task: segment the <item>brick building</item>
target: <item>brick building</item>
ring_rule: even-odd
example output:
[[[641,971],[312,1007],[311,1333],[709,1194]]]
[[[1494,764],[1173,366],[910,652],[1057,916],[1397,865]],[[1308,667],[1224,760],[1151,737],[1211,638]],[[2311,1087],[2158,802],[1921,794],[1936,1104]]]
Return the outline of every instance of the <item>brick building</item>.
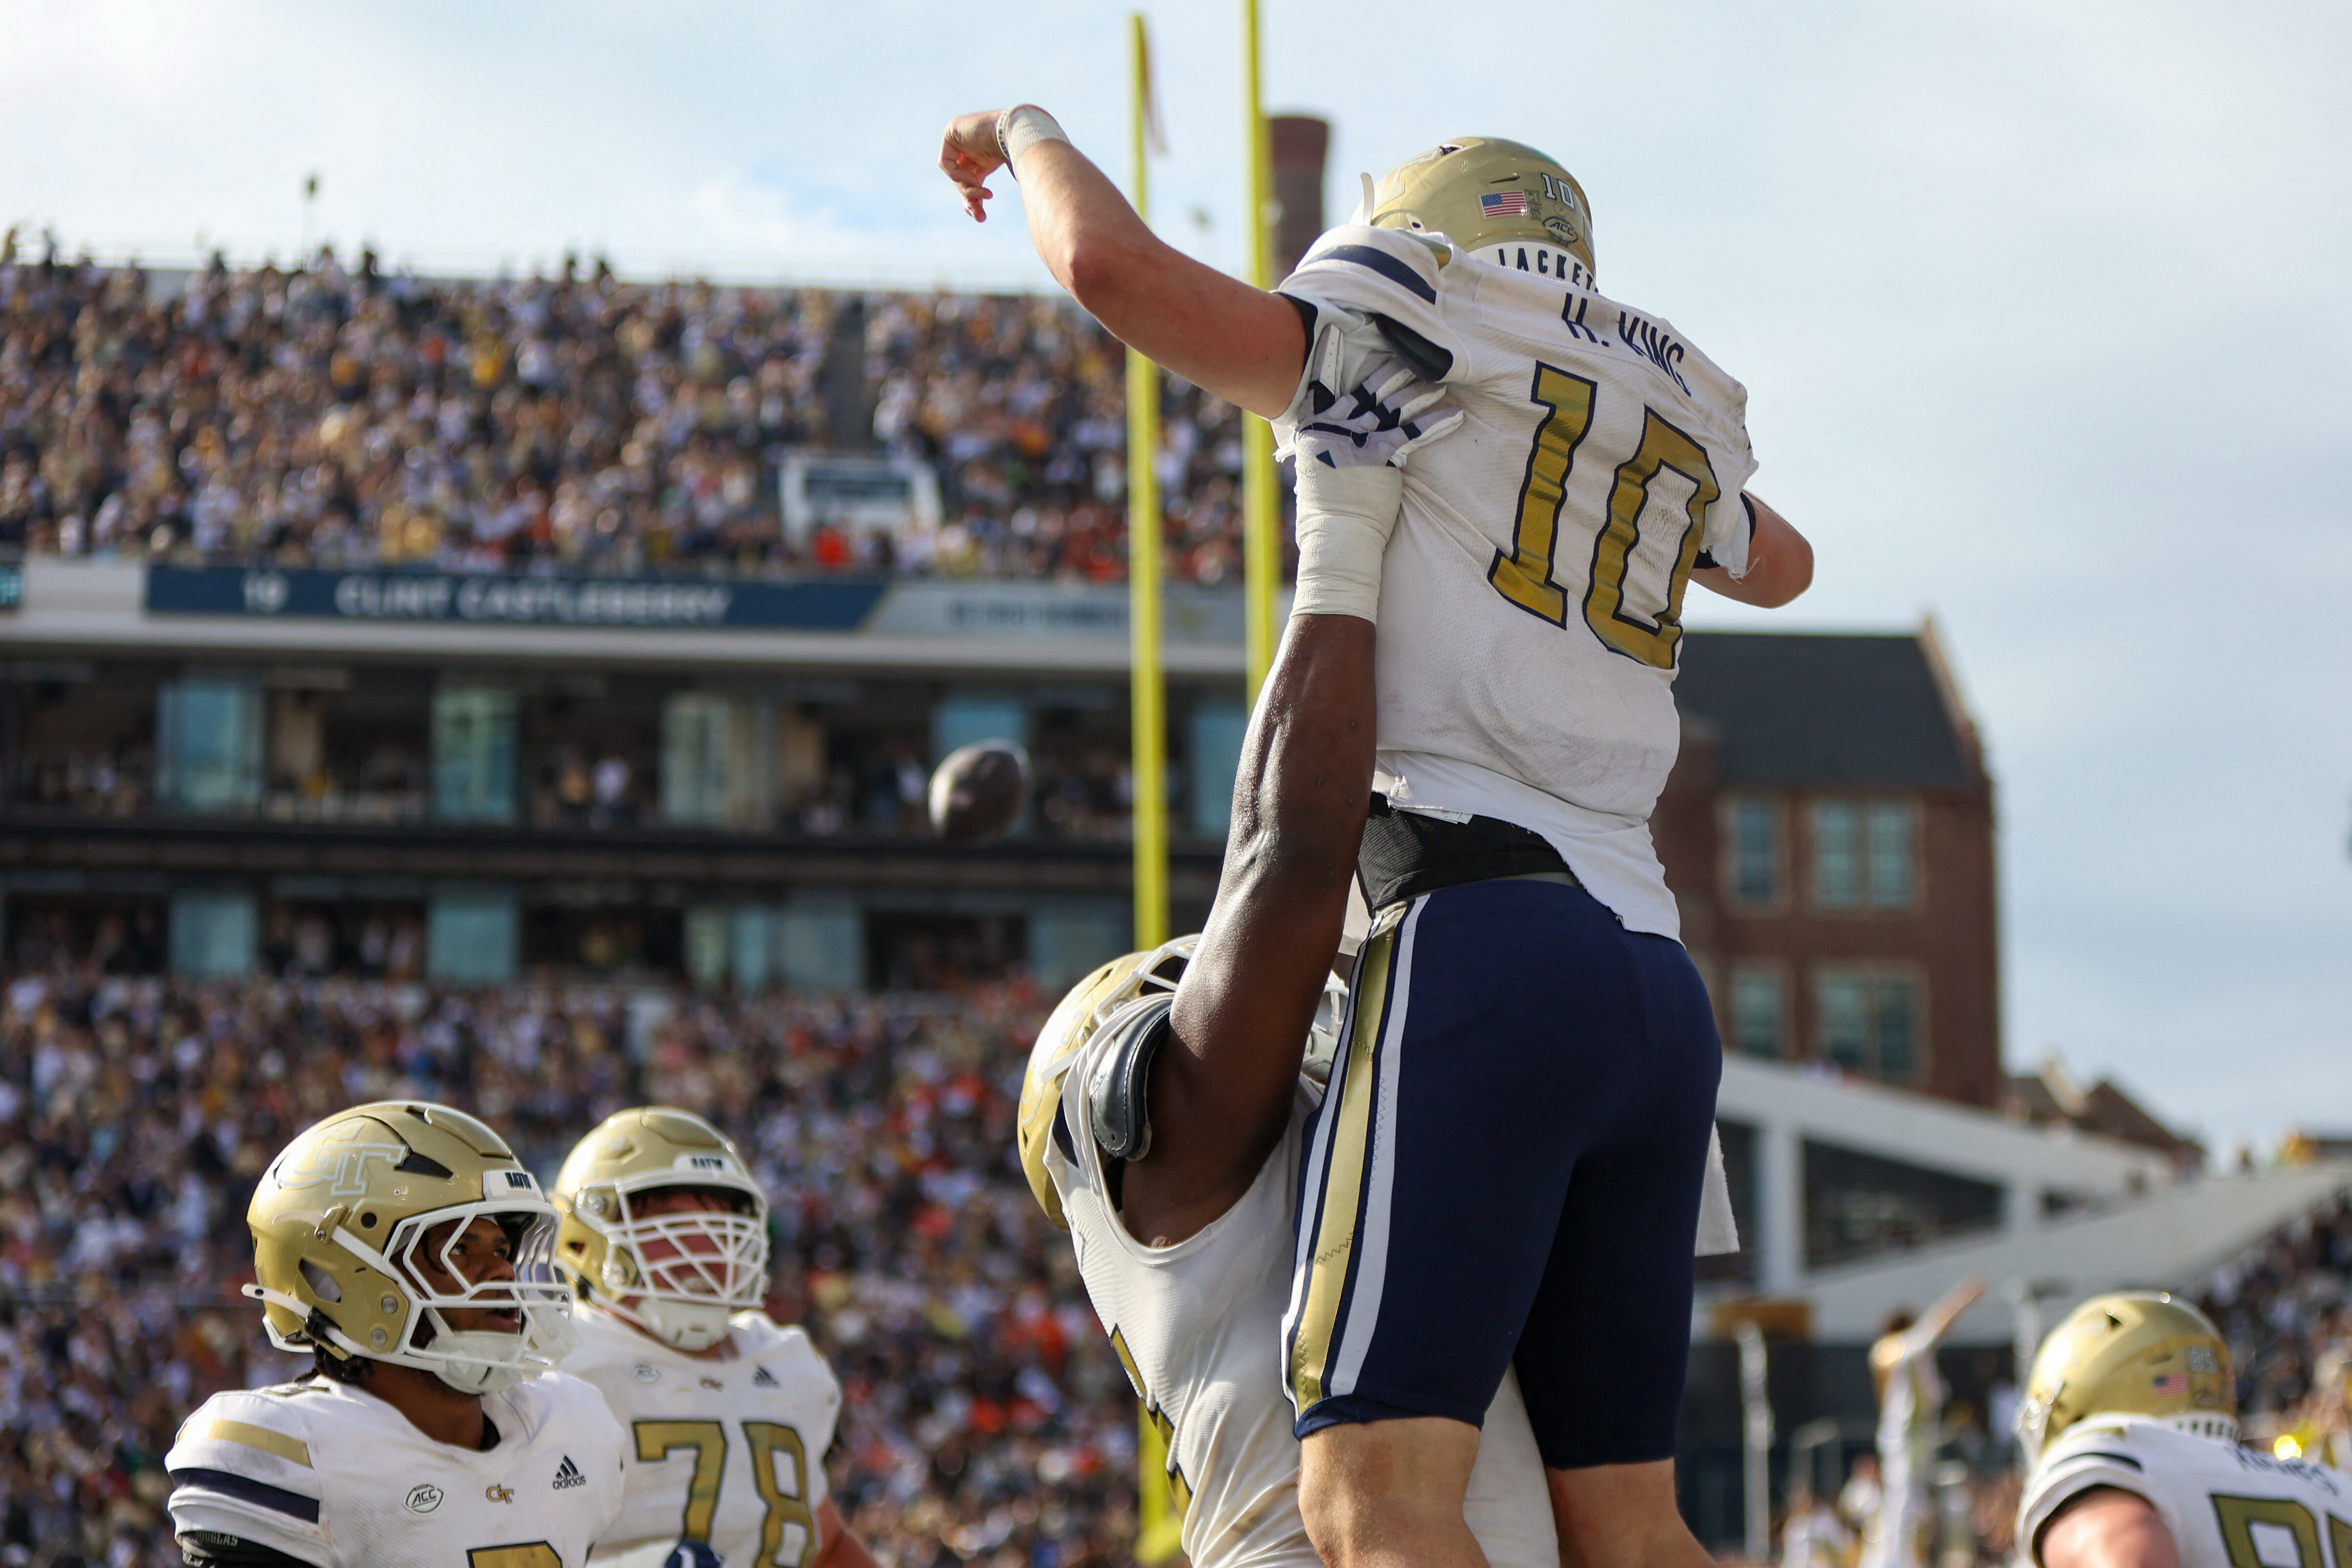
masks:
[[[1699,633],[1686,638],[1676,691],[1685,723],[1683,751],[1654,820],[1659,852],[1682,909],[1685,939],[1712,986],[1727,1049],[1769,1058],[1831,1062],[1844,1070],[1987,1108],[2001,1100],[1992,790],[1979,740],[1928,624],[1913,637]]]

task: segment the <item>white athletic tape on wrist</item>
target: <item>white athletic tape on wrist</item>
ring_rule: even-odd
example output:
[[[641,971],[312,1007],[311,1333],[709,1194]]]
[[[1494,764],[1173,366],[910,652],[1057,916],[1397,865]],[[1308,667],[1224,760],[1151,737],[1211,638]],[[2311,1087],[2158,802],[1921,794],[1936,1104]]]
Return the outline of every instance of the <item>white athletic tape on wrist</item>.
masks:
[[[1300,554],[1293,614],[1334,614],[1353,616],[1376,624],[1382,560],[1401,508],[1404,472],[1387,464],[1334,468],[1307,457],[1297,466],[1297,538]]]
[[[1052,115],[1035,106],[1024,104],[1005,110],[999,117],[996,127],[997,141],[1009,170],[1017,180],[1017,170],[1014,166],[1020,154],[1041,142],[1050,141],[1068,142],[1067,137]]]

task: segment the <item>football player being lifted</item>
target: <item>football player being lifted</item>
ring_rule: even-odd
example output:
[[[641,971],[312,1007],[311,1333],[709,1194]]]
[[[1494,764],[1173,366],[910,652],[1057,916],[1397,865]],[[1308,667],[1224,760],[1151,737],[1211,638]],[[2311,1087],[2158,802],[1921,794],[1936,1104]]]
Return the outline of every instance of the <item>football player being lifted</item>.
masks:
[[[1360,973],[1351,1030],[1310,1143],[1282,1368],[1302,1440],[1301,1504],[1315,1542],[1335,1564],[1476,1563],[1461,1511],[1485,1412],[1513,1365],[1547,1466],[1565,1562],[1638,1568],[1708,1561],[1675,1511],[1672,1464],[1720,1043],[1651,841],[1647,819],[1679,745],[1673,694],[1688,584],[1769,607],[1809,585],[1811,552],[1796,531],[1750,495],[1744,390],[1665,321],[1597,294],[1586,198],[1564,167],[1521,143],[1463,137],[1398,166],[1275,293],[1255,291],[1164,246],[1043,110],[1024,106],[950,122],[940,163],[980,217],[992,173],[1011,164],[1037,249],[1056,278],[1109,331],[1178,374],[1265,418],[1295,452],[1301,429],[1360,406],[1385,358],[1406,360],[1467,416],[1460,431],[1402,468],[1298,461],[1298,584],[1292,615],[1254,722],[1271,754],[1332,784],[1328,816],[1285,837],[1237,822],[1226,865],[1254,855],[1321,883],[1257,944],[1222,942],[1213,914],[1150,1080],[1155,1107],[1198,1093],[1205,1021],[1191,993],[1202,971],[1291,1017],[1302,1002],[1276,950],[1331,948],[1351,863],[1365,889],[1379,963]]]
[[[2053,1331],[2036,1355],[2018,1418],[2018,1435],[2031,1469],[2022,1491],[2016,1536],[2021,1553],[2041,1568],[2318,1568],[2352,1562],[2352,1474],[2298,1459],[2282,1459],[2239,1444],[2231,1361],[2220,1333],[2201,1311],[2166,1294],[2129,1291],[2086,1300]]]
[[[437,1104],[397,1102],[365,1105],[327,1119],[296,1138],[263,1173],[249,1207],[257,1282],[245,1291],[262,1302],[268,1334],[279,1349],[312,1352],[313,1374],[283,1386],[215,1394],[184,1424],[165,1462],[173,1485],[168,1505],[184,1559],[195,1568],[359,1568],[359,1564],[434,1568],[581,1568],[618,1504],[624,1439],[600,1396],[588,1385],[551,1369],[571,1343],[564,1284],[551,1268],[556,1215],[504,1141],[478,1120]]]
[[[578,1292],[575,1322],[583,1343],[566,1367],[599,1388],[627,1432],[631,1461],[620,1516],[598,1542],[592,1562],[639,1568],[873,1568],[828,1494],[824,1462],[841,1409],[840,1386],[801,1328],[777,1326],[761,1309],[769,1268],[768,1202],[733,1142],[698,1115],[654,1106],[614,1113],[583,1138],[564,1161],[552,1196],[562,1217],[555,1258]]]

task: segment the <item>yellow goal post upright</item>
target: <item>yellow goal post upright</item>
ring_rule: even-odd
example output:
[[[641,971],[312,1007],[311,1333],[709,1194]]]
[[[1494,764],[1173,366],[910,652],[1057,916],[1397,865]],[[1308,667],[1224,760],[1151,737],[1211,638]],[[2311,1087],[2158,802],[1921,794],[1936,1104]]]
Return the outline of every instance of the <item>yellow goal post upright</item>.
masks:
[[[1129,347],[1126,363],[1130,658],[1133,941],[1136,950],[1153,949],[1168,939],[1168,837],[1165,686],[1162,661],[1162,510],[1156,462],[1160,444],[1160,368],[1145,355]],[[1161,142],[1152,95],[1148,32],[1140,12],[1130,16],[1132,85],[1132,196],[1138,215],[1149,222],[1149,154]]]
[[[1280,563],[1277,485],[1271,426],[1265,419],[1243,413],[1244,571],[1246,701],[1253,710],[1274,655],[1278,631],[1276,612]],[[1273,204],[1270,142],[1261,89],[1259,0],[1243,0],[1244,154],[1247,163],[1247,200],[1244,224],[1247,259],[1246,280],[1257,289],[1270,289],[1277,280],[1272,276],[1268,230]]]

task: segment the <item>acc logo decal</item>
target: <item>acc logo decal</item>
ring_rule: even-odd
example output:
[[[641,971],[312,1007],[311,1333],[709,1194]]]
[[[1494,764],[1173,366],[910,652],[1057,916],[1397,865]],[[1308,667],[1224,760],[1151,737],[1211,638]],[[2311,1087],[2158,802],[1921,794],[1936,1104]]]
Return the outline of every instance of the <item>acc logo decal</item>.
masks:
[[[514,1494],[511,1489],[502,1485],[493,1484],[485,1489],[485,1500],[503,1503],[511,1503]]]
[[[414,1513],[423,1514],[434,1511],[445,1499],[443,1489],[430,1483],[424,1483],[412,1488],[404,1500],[405,1509]]]
[[[659,1369],[648,1363],[639,1362],[632,1365],[631,1375],[640,1384],[651,1385],[659,1383],[662,1375]]]

